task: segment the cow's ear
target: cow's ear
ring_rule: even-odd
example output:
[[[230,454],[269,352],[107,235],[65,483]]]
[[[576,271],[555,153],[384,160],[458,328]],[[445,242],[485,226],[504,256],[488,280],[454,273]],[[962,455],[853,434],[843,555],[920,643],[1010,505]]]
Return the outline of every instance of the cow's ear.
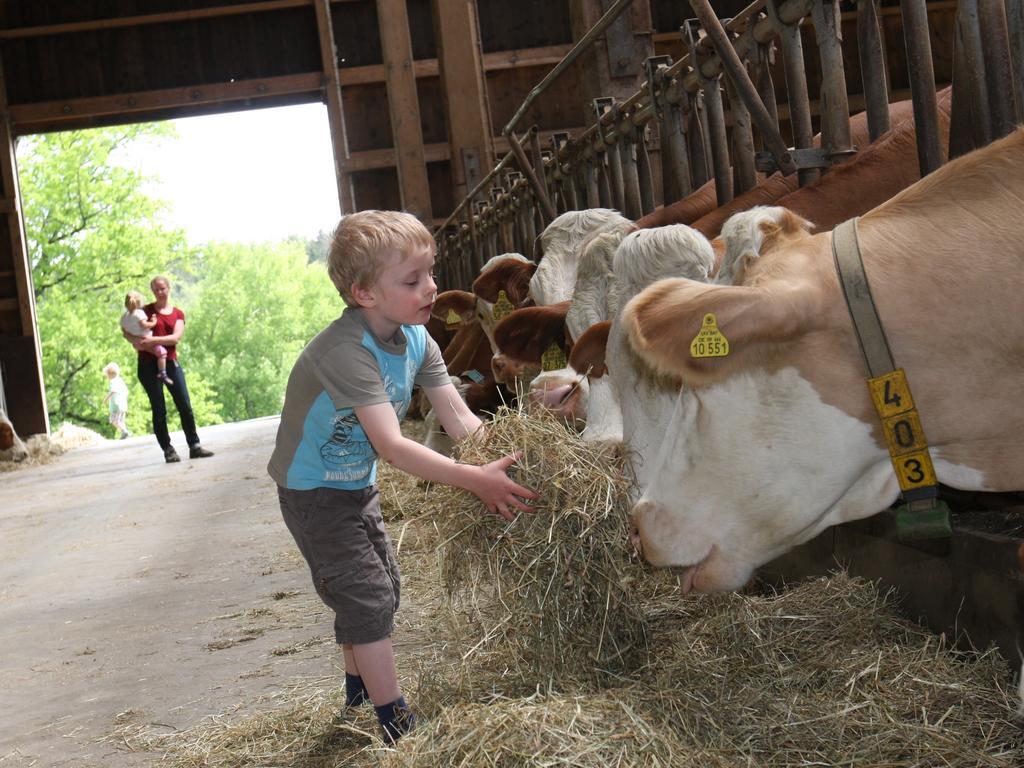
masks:
[[[508,297],[511,303],[516,307],[523,307],[529,296],[529,288],[531,279],[536,269],[536,264],[529,263],[516,270],[508,285]]]
[[[686,279],[676,278],[656,282],[632,299],[623,310],[622,322],[630,344],[640,359],[657,372],[681,379],[685,383],[695,386],[717,382],[752,361],[750,356],[764,353],[769,345],[793,340],[823,323],[826,314],[821,305],[821,294],[810,281],[780,282],[769,287],[752,287],[708,284]],[[728,343],[727,354],[704,357],[693,352],[699,333],[706,342],[710,330],[709,317],[720,335],[717,346],[705,345],[701,350],[722,352],[721,337]]]
[[[599,378],[607,373],[606,358],[606,353],[611,321],[602,321],[591,326],[582,334],[573,346],[569,359],[569,364],[577,373],[588,374],[592,377]]]

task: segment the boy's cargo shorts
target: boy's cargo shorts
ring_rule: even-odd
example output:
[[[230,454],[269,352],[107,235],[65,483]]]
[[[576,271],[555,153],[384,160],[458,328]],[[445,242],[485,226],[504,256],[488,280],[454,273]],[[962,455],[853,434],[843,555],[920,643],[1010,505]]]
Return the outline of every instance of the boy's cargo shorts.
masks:
[[[377,487],[354,490],[323,488],[296,490],[279,487],[278,494],[284,520],[310,568],[314,586],[322,601],[335,612],[334,630],[337,644],[364,644],[384,639],[392,635],[394,615],[400,604],[400,573],[380,512]]]

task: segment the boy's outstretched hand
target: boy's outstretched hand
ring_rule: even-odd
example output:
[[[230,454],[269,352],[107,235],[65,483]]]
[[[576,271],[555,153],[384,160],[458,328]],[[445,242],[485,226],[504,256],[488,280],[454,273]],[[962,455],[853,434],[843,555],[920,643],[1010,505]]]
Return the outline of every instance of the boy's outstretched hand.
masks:
[[[532,512],[533,508],[525,503],[522,499],[536,500],[540,496],[535,492],[517,483],[506,474],[508,468],[522,457],[518,454],[511,454],[495,461],[480,466],[479,482],[470,490],[481,499],[490,512],[499,514],[509,522],[515,518],[517,509]]]

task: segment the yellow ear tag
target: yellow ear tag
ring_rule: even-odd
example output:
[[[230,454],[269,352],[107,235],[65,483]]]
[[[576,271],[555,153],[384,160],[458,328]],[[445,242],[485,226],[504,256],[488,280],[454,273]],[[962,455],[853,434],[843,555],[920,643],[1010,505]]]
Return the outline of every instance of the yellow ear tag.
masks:
[[[565,354],[557,344],[553,342],[541,356],[541,363],[542,371],[548,371],[559,370],[567,367],[567,360]]]
[[[499,291],[497,300],[493,306],[493,317],[496,323],[512,312],[514,308],[507,296],[504,290]]]
[[[452,330],[462,323],[460,315],[450,308],[446,317],[445,326],[447,330]]]
[[[692,341],[690,347],[690,353],[693,358],[723,357],[729,355],[729,343],[717,326],[716,319],[714,313],[709,313],[704,316],[702,326],[698,334]]]

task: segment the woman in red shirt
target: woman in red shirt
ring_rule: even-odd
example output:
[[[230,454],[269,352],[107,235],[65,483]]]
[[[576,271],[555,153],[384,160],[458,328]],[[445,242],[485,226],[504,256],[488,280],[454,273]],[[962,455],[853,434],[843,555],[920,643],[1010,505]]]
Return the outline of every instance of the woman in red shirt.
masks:
[[[140,346],[146,348],[157,345],[162,345],[167,348],[167,361],[166,372],[174,384],[168,386],[179,415],[188,446],[190,458],[202,458],[212,456],[212,452],[201,447],[186,384],[184,371],[177,360],[176,346],[184,332],[184,313],[169,303],[170,285],[167,277],[157,276],[152,279],[150,286],[156,301],[142,307],[149,319],[157,319],[151,336],[141,339]],[[137,375],[150,400],[154,433],[168,463],[179,462],[180,458],[173,446],[168,432],[163,384],[158,376],[157,357],[139,350]]]

